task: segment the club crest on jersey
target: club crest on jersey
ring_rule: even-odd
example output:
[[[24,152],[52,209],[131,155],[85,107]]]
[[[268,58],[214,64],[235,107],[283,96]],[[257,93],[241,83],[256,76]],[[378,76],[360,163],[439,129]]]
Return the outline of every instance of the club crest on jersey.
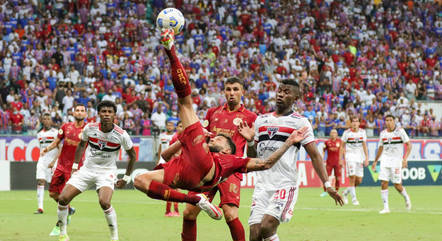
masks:
[[[270,138],[274,138],[272,137],[278,132],[279,128],[280,127],[269,127],[267,130],[268,134]]]
[[[98,140],[98,145],[101,151],[102,150],[103,150],[106,145],[106,142],[102,140]]]
[[[388,143],[391,144],[391,140],[393,140],[389,137],[390,138],[387,138]]]

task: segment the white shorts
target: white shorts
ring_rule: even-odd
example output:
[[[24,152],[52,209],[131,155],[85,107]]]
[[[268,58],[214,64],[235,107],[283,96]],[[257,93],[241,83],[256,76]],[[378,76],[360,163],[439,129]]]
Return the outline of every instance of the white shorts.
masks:
[[[402,171],[400,167],[382,167],[382,166],[380,167],[379,180],[386,181],[390,181],[395,184],[399,184],[401,183],[402,175]]]
[[[261,223],[262,219],[265,214],[275,217],[279,222],[288,222],[293,215],[293,211],[295,204],[297,200],[299,188],[296,186],[292,186],[284,188],[275,191],[271,191],[260,189],[255,189],[252,199],[252,203],[250,216],[248,222],[249,225],[257,224]]]
[[[51,163],[43,160],[39,160],[36,167],[36,179],[42,179],[46,180],[46,182],[50,183],[52,178],[52,173],[53,175],[52,169],[47,166]]]
[[[347,169],[347,174],[348,176],[352,176],[363,177],[364,172],[363,168],[363,163],[361,162],[351,162],[347,161],[346,163]]]
[[[95,184],[96,186],[96,191],[102,187],[109,187],[114,189],[114,185],[116,178],[116,170],[92,170],[84,167],[74,173],[66,184],[69,184],[75,187],[82,192],[86,190],[91,186]]]

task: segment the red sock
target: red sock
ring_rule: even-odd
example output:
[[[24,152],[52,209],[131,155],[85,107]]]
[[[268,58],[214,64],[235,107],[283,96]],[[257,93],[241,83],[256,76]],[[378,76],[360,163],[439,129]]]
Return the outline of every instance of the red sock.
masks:
[[[243,226],[239,219],[240,218],[235,218],[235,219],[227,223],[230,229],[231,235],[233,240],[236,241],[245,241],[245,234]]]
[[[196,241],[197,233],[197,229],[196,220],[193,220],[183,219],[183,230],[181,234],[182,241]]]
[[[179,212],[178,206],[178,203],[176,202],[174,202],[174,208],[175,212],[179,213],[177,212]]]
[[[173,46],[170,51],[166,49],[166,52],[169,58],[171,64],[172,72],[172,81],[176,92],[179,98],[183,98],[191,94],[191,89],[187,74],[176,54],[175,47],[176,46]]]
[[[185,194],[177,191],[164,184],[155,181],[151,181],[147,195],[152,198],[161,200],[177,202],[184,202],[195,205],[199,202],[200,198],[201,197],[190,195]]]
[[[171,212],[171,209],[170,211],[171,207],[171,202],[167,202],[166,205],[166,214]]]

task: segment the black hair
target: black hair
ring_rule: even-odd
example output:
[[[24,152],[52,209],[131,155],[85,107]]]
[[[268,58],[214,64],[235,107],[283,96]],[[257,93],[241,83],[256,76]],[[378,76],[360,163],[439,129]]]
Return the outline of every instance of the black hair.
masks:
[[[395,120],[395,117],[391,114],[389,114],[385,116],[385,120],[390,117],[394,120]]]
[[[117,112],[117,107],[114,102],[106,100],[105,101],[101,101],[97,106],[97,111],[100,112],[100,110],[104,107],[112,107],[115,113]]]
[[[51,114],[48,112],[44,112],[46,113],[43,113],[41,117],[44,118],[42,117],[47,117],[47,116],[51,117]]]
[[[244,81],[237,77],[232,77],[228,78],[224,83],[224,86],[228,84],[230,84],[239,83],[243,88],[244,86]]]
[[[295,80],[291,79],[285,79],[281,81],[281,84],[294,86],[294,87],[298,88],[300,87],[299,85]]]
[[[225,138],[226,139],[231,150],[231,154],[233,155],[236,154],[236,146],[232,139],[228,136],[224,134],[220,133],[218,134],[217,135],[217,136],[221,136]]]
[[[88,108],[82,103],[77,103],[73,106],[74,108],[73,107],[74,111],[78,106],[82,106],[86,109]]]

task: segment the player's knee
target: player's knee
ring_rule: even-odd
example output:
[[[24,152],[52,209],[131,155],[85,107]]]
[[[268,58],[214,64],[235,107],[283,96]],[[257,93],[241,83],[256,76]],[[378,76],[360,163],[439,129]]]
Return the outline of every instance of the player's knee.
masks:
[[[140,190],[148,190],[148,188],[150,184],[150,179],[147,177],[149,176],[139,175],[135,177],[134,182],[134,187]]]
[[[37,185],[41,186],[45,185],[45,180],[41,179],[38,179],[37,181]]]
[[[54,199],[54,200],[58,202],[58,200],[59,194],[54,192],[50,192],[49,195],[50,197]]]
[[[69,200],[70,201],[65,195],[59,195],[58,198],[58,202],[59,204],[64,206],[69,204]]]
[[[103,210],[108,210],[111,206],[111,205],[110,201],[101,199],[100,198],[99,203],[100,205]]]
[[[187,220],[196,220],[199,213],[199,211],[196,207],[192,207],[186,206],[185,210],[183,212],[183,218]]]
[[[225,218],[225,219],[227,223],[237,218],[238,216],[237,208],[234,206],[227,205],[223,205],[222,207]]]
[[[264,237],[269,237],[275,233],[276,231],[277,225],[278,227],[278,222],[274,219],[264,219],[261,223],[261,235]]]
[[[249,240],[252,241],[262,241],[261,234],[260,226],[255,225],[251,225],[253,226],[250,226],[250,231]]]

